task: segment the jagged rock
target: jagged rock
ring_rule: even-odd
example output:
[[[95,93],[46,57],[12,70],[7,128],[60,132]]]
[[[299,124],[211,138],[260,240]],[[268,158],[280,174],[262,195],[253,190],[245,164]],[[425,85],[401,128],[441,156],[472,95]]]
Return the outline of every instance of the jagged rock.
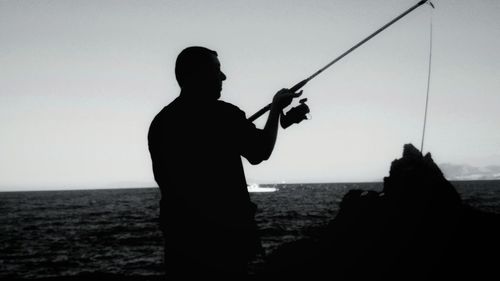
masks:
[[[302,240],[283,246],[270,256],[261,277],[283,279],[290,278],[306,278],[310,280],[330,279],[337,280],[428,280],[459,278],[471,278],[475,280],[481,280],[493,274],[499,276],[496,269],[500,261],[500,216],[480,211],[463,204],[453,185],[445,179],[439,168],[434,162],[430,154],[423,156],[411,143],[404,146],[403,157],[392,162],[389,177],[384,178],[384,187],[382,192],[355,190],[349,191],[342,200],[339,213],[322,232],[318,240]]]

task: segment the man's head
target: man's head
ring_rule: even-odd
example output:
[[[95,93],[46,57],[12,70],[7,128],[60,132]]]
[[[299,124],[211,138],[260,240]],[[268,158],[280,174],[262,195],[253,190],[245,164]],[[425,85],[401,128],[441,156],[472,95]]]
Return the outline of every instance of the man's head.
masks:
[[[225,74],[220,69],[220,63],[217,57],[217,53],[209,49],[202,47],[195,46],[184,49],[178,56],[176,61],[175,72],[178,83],[184,93],[199,94],[201,99],[207,98],[212,99],[219,99],[222,88],[222,83],[226,78]]]

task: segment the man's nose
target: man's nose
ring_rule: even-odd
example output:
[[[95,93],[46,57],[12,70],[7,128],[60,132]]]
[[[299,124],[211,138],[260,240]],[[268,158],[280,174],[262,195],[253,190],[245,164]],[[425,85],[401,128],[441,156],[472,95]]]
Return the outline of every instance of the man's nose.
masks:
[[[225,74],[221,71],[220,74],[222,81],[226,80],[226,78],[227,78]]]

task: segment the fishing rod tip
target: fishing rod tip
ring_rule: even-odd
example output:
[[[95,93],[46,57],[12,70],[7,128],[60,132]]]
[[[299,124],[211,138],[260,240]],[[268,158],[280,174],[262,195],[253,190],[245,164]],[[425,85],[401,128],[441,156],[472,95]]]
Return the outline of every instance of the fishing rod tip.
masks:
[[[431,1],[427,1],[428,4],[434,9],[435,9],[435,6],[434,5]]]

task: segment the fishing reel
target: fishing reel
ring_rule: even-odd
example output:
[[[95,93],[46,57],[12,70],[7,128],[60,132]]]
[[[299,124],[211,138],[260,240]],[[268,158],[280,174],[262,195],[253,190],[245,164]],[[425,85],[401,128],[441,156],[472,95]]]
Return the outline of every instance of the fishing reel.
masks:
[[[291,125],[295,123],[299,123],[303,121],[303,120],[307,120],[310,119],[309,114],[310,110],[308,106],[305,102],[307,101],[307,97],[299,101],[299,105],[290,109],[286,114],[282,111],[281,113],[280,124],[283,129],[287,128]]]

